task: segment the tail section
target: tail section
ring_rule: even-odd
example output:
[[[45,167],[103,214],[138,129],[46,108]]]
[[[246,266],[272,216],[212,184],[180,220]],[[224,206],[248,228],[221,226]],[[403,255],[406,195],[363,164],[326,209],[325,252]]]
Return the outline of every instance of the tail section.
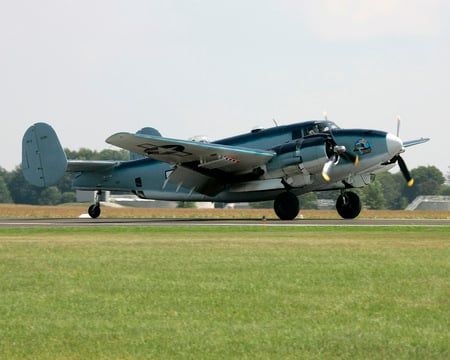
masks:
[[[55,132],[51,126],[45,123],[37,123],[28,128],[24,135],[22,142],[22,169],[24,177],[30,184],[41,187],[51,186],[60,180],[66,171],[68,162],[65,153]]]

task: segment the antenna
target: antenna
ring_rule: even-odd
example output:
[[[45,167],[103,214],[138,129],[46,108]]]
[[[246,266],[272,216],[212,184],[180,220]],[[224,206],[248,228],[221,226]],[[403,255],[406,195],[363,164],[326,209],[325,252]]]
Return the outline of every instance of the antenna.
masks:
[[[324,120],[328,121],[327,111],[325,111],[327,110],[323,111],[323,114]]]
[[[397,131],[396,136],[399,137],[400,129],[401,118],[398,114],[397,117]]]
[[[272,120],[274,123],[277,128],[279,126],[275,118],[272,118]]]

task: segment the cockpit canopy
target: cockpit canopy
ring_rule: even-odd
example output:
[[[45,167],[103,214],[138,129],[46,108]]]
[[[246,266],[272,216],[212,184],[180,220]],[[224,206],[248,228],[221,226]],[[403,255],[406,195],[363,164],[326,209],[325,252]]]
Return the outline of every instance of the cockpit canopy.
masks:
[[[339,127],[332,121],[325,120],[323,121],[318,121],[308,122],[294,129],[292,133],[292,140],[297,139],[317,134],[324,133],[329,133],[330,130],[339,129]]]

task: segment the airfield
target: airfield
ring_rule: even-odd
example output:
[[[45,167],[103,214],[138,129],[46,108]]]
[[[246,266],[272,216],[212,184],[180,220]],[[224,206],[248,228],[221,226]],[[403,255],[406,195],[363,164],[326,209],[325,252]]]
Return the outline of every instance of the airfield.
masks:
[[[22,226],[27,227],[61,227],[68,226],[75,227],[98,226],[235,226],[409,226],[413,225],[432,226],[450,226],[450,211],[385,211],[363,210],[358,218],[351,220],[344,220],[333,210],[307,210],[301,211],[298,217],[291,221],[283,221],[278,219],[272,209],[206,209],[184,208],[156,208],[112,207],[102,206],[102,215],[96,219],[92,219],[86,214],[87,204],[79,204],[60,206],[40,206],[0,204],[0,227]]]
[[[243,219],[221,218],[195,219],[176,218],[166,219],[165,218],[155,219],[104,218],[93,219],[77,218],[68,219],[66,218],[20,218],[6,219],[4,218],[0,220],[0,227],[75,227],[120,226],[128,227],[139,226],[186,226],[190,227],[213,226],[223,227],[230,226],[251,227],[255,226],[272,227],[295,227],[318,226],[390,226],[394,227],[401,226],[450,226],[450,219],[356,219],[352,220],[332,219],[301,219],[290,221],[259,219]]]
[[[4,358],[168,358],[175,359],[262,358],[429,359],[448,359],[450,355],[450,327],[448,321],[450,310],[450,214],[446,212],[363,212],[357,220],[342,220],[332,211],[304,211],[296,221],[277,221],[271,210],[133,209],[105,209],[99,219],[84,218],[86,206],[38,207],[0,205],[0,283],[1,287],[0,352]]]

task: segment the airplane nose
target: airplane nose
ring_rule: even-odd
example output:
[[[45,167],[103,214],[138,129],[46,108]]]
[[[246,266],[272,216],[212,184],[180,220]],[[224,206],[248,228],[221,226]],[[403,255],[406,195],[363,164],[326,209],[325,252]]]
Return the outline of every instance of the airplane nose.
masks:
[[[392,134],[388,133],[386,136],[386,142],[387,148],[389,155],[393,157],[394,156],[399,154],[403,149],[403,143],[401,139],[396,136]]]

